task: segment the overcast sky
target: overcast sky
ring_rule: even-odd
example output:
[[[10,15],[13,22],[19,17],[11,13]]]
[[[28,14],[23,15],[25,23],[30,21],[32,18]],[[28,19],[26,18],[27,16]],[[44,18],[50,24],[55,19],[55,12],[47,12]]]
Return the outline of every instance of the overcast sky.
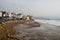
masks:
[[[0,10],[5,10],[9,11],[20,12],[26,14],[30,14],[34,16],[42,17],[55,18],[60,18],[60,0],[0,0]]]

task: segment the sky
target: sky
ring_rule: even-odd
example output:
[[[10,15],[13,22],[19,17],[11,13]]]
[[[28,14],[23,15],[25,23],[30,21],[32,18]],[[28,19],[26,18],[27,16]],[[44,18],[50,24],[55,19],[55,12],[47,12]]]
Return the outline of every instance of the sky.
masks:
[[[53,19],[54,18],[59,19],[60,17],[60,0],[0,0],[0,10],[4,10],[13,12],[17,12],[20,13],[18,12],[25,14],[29,14],[34,16],[39,17],[52,18]]]

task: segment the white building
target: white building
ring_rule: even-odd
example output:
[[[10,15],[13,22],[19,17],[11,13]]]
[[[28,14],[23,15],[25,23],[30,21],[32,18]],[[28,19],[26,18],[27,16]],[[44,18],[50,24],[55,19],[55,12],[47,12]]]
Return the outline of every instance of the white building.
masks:
[[[10,11],[9,13],[9,17],[12,17],[12,15]]]
[[[23,18],[23,15],[21,14],[16,14],[16,18],[21,19],[19,18]]]
[[[0,12],[0,17],[2,17],[2,12]]]

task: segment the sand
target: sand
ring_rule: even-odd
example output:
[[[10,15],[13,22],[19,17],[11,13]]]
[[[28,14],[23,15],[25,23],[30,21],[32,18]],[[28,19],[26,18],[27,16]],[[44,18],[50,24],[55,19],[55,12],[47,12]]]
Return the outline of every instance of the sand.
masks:
[[[15,34],[14,35],[10,35],[9,39],[10,38],[9,40],[60,40],[60,27],[58,26],[53,25],[46,23],[29,23],[19,24],[19,22],[15,21],[16,22],[13,21],[9,21],[11,22],[7,22],[6,24],[8,28],[11,29],[15,30],[15,32],[11,30],[7,32],[9,33],[14,32]],[[3,31],[5,30],[1,29],[3,32],[2,31],[1,33],[3,33],[4,32],[4,33],[6,32]],[[7,25],[7,24],[8,24],[9,25]],[[40,25],[39,26],[39,24],[40,24]],[[10,27],[8,27],[8,26],[9,26]],[[6,36],[7,35],[5,35],[5,36]],[[6,39],[5,38],[5,40],[6,40]]]
[[[4,23],[0,24],[0,40],[21,40],[17,38],[16,37],[15,35],[17,31],[15,30],[18,29],[18,28],[21,29],[31,28],[36,25],[33,25],[30,23],[26,23],[26,21],[22,20],[17,20],[13,21],[8,21]],[[36,27],[38,26],[37,22],[36,24],[37,24]],[[14,29],[15,27],[16,29]],[[39,26],[40,26],[41,25],[39,25]],[[17,28],[17,26],[18,26],[18,27]]]
[[[23,29],[19,29],[21,28],[18,26],[15,28],[17,32],[16,37],[22,40],[60,40],[60,27],[58,27],[54,25],[47,24],[43,23],[39,23],[42,25],[39,27],[37,27],[25,29],[21,30]]]

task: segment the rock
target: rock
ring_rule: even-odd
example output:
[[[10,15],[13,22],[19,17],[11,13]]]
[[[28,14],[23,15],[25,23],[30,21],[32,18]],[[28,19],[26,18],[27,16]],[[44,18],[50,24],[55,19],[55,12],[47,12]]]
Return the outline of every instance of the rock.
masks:
[[[40,27],[41,24],[37,22],[32,22],[28,23],[25,23],[25,24],[30,26],[33,27]]]

